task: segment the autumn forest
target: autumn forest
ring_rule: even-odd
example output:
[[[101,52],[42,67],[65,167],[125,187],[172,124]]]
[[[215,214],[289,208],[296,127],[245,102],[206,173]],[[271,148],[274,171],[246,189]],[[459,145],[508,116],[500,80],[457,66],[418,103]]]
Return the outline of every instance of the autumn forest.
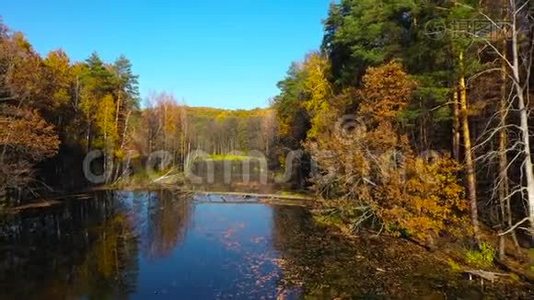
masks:
[[[382,236],[405,240],[449,263],[446,268],[459,269],[461,273],[492,281],[506,272],[517,283],[534,282],[534,269],[531,264],[534,235],[534,168],[532,154],[533,105],[530,101],[534,84],[534,2],[529,0],[484,1],[368,0],[343,0],[330,5],[324,28],[322,44],[289,66],[286,76],[278,82],[279,94],[272,97],[269,107],[250,110],[234,110],[191,106],[171,93],[160,91],[141,98],[138,85],[139,75],[132,72],[132,61],[122,55],[113,61],[104,61],[96,51],[83,61],[74,61],[61,49],[40,56],[25,35],[0,22],[0,206],[7,212],[49,197],[95,188],[128,188],[131,182],[124,178],[149,181],[142,188],[153,188],[152,184],[173,174],[179,179],[174,184],[187,185],[186,170],[191,152],[200,151],[212,160],[245,160],[260,153],[267,162],[270,182],[284,172],[292,171],[283,183],[277,186],[313,199],[311,212],[314,222],[339,234],[348,240],[355,236]],[[157,174],[147,180],[142,167],[156,151],[168,152],[170,163],[156,167]],[[101,182],[88,181],[82,166],[90,153],[98,153],[89,168],[104,175]]]

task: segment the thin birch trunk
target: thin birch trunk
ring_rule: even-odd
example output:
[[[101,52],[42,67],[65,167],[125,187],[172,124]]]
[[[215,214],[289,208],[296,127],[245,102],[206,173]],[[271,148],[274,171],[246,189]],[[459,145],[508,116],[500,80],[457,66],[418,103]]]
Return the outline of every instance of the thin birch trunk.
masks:
[[[519,60],[520,58],[518,40],[517,16],[518,12],[515,8],[515,1],[511,0],[512,11],[514,12],[512,16],[512,68],[513,84],[518,102],[518,106],[520,119],[520,128],[523,145],[524,160],[522,166],[525,179],[528,209],[528,216],[530,219],[531,229],[534,230],[534,175],[533,164],[531,154],[530,138],[528,120],[528,113],[525,98],[525,91],[521,83]],[[528,78],[523,81],[528,83]],[[530,233],[534,235],[534,231]]]
[[[459,83],[459,88],[460,96],[459,94],[460,108],[461,122],[464,146],[464,154],[466,177],[468,194],[471,210],[471,218],[474,236],[477,241],[479,240],[479,225],[476,186],[476,177],[471,145],[468,115],[467,92],[464,70],[464,59],[463,52],[460,52],[459,57],[459,65],[461,72]]]

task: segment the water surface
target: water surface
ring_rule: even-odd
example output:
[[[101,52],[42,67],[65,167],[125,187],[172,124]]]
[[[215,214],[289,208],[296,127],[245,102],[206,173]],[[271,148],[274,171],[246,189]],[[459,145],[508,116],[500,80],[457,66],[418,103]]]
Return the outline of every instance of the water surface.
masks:
[[[489,294],[499,296],[527,292],[485,288],[448,275],[446,265],[439,265],[421,255],[409,255],[421,250],[413,245],[395,239],[387,240],[368,238],[349,240],[316,225],[305,207],[269,205],[238,197],[214,195],[185,197],[164,191],[135,193],[106,191],[95,193],[50,209],[40,209],[4,217],[0,229],[0,299],[225,299],[288,299],[305,298],[324,299],[343,298],[424,297],[428,299],[465,298],[479,298]]]

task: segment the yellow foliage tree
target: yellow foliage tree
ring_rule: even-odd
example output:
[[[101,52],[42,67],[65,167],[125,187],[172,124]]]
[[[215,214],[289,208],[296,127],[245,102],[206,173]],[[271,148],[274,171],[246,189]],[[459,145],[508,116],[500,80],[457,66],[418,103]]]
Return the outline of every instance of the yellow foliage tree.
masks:
[[[303,65],[303,70],[304,78],[303,85],[307,95],[307,99],[304,103],[304,107],[310,116],[311,120],[311,127],[308,133],[308,137],[313,139],[322,131],[328,129],[329,119],[335,116],[333,114],[332,116],[333,108],[330,102],[333,97],[332,89],[328,79],[330,71],[330,64],[327,58],[320,54],[315,52],[308,55]]]
[[[455,174],[460,170],[453,160],[445,156],[434,155],[430,157],[416,155],[409,145],[408,137],[400,131],[397,120],[398,113],[407,106],[416,83],[404,72],[401,64],[394,62],[376,68],[370,68],[364,78],[363,88],[359,92],[361,98],[358,109],[354,115],[346,116],[338,121],[334,134],[323,134],[316,139],[306,143],[306,147],[320,167],[320,171],[314,178],[316,189],[327,198],[336,198],[342,201],[327,204],[338,210],[340,218],[353,229],[373,218],[380,220],[386,230],[396,233],[404,233],[431,244],[436,236],[444,232],[455,234],[465,224],[467,207],[464,198],[464,192]],[[340,124],[341,120],[347,124]]]
[[[118,139],[118,135],[115,124],[115,103],[112,95],[105,95],[99,102],[95,118],[96,125],[100,133],[99,138],[97,141],[97,146],[101,147],[107,150],[115,149],[115,145]]]

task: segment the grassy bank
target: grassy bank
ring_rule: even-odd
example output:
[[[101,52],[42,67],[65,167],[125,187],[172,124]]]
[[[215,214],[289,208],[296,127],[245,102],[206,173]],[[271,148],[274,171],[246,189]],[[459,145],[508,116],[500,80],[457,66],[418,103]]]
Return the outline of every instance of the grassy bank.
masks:
[[[216,161],[243,161],[257,159],[257,158],[250,156],[244,155],[224,154],[213,154],[209,156],[209,159]]]
[[[152,171],[150,172],[143,170],[122,178],[111,184],[107,187],[115,189],[151,189],[174,188],[182,187],[185,183],[185,177],[183,173],[174,168],[161,171]]]

